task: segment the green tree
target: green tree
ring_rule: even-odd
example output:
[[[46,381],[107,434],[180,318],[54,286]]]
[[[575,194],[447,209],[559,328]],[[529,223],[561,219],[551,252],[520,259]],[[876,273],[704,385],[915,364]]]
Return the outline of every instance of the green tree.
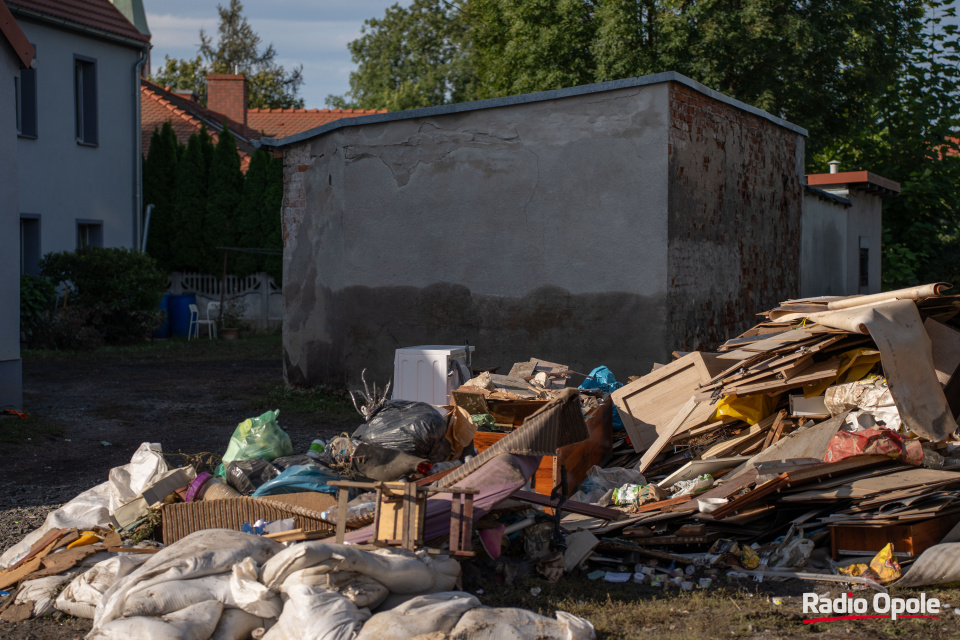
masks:
[[[171,262],[175,270],[194,272],[201,270],[205,253],[203,230],[207,201],[208,172],[203,145],[203,138],[198,134],[193,134],[190,138],[183,156],[177,166],[176,190],[173,199],[174,227]]]
[[[236,245],[237,233],[237,209],[240,202],[244,179],[241,169],[234,136],[225,126],[220,134],[210,166],[206,206],[206,215],[203,222],[204,257],[201,263],[201,267],[205,273],[219,273],[222,268],[222,252],[215,250],[219,246],[231,247]]]
[[[263,213],[261,217],[261,232],[264,239],[264,248],[282,251],[284,247],[283,240],[282,213],[283,189],[284,185],[283,174],[283,162],[281,158],[269,158],[267,187],[264,194],[263,207]],[[282,284],[282,255],[265,255],[262,264],[262,270],[272,277],[278,285]]]
[[[851,0],[840,3],[824,0],[569,0],[416,0],[409,9],[390,7],[383,18],[367,20],[361,37],[348,45],[358,66],[346,97],[328,96],[330,106],[401,109],[560,88],[674,70],[739,99],[810,129],[809,149],[816,151],[835,136],[847,133],[851,125],[868,112],[890,78],[898,76],[911,49],[916,45],[925,7],[924,0]]]
[[[904,70],[884,83],[884,95],[876,101],[860,126],[834,141],[812,159],[815,170],[826,171],[828,160],[839,160],[843,170],[869,170],[902,184],[900,196],[884,201],[883,285],[887,289],[941,280],[960,284],[960,197],[956,194],[960,180],[960,144],[955,133],[960,123],[960,70],[960,40],[956,24],[944,24],[946,18],[955,21],[956,12],[949,2],[933,0],[917,45],[910,49]]]
[[[243,7],[240,0],[230,0],[229,6],[217,5],[220,20],[216,40],[201,28],[200,33],[201,44],[196,58],[181,60],[165,58],[164,65],[152,79],[159,84],[197,93],[205,105],[206,98],[206,76],[210,73],[230,74],[240,73],[246,76],[248,81],[248,108],[302,108],[305,102],[296,96],[303,81],[301,64],[289,71],[276,62],[277,53],[272,44],[261,48],[261,39],[253,30],[243,13]]]
[[[180,146],[170,123],[166,121],[160,130],[155,129],[151,137],[150,148],[143,168],[143,201],[146,206],[153,205],[148,236],[147,251],[163,269],[173,270],[173,243],[175,228],[173,203],[176,190],[177,164]]]
[[[361,37],[348,44],[354,62],[358,63],[357,71],[351,73],[349,92],[343,96],[328,95],[326,103],[333,108],[363,108],[401,110],[474,99],[475,73],[470,55],[471,45],[467,37],[467,24],[462,13],[455,9],[451,10],[438,0],[414,0],[408,8],[396,4],[386,10],[384,17],[368,19],[361,29]]]
[[[261,249],[265,240],[262,232],[264,212],[264,199],[270,177],[271,156],[262,149],[257,149],[252,156],[243,184],[242,196],[237,211],[238,247]],[[262,270],[262,255],[242,253],[236,255],[232,260],[232,273],[241,276],[248,275]]]

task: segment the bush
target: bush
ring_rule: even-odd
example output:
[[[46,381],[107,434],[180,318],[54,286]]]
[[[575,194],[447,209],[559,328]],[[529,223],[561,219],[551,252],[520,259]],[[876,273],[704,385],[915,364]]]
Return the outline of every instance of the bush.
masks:
[[[56,289],[47,279],[26,274],[20,276],[20,331],[30,340],[38,327],[44,322],[44,318],[52,309],[56,300]]]
[[[125,249],[107,249],[91,247],[69,252],[48,254],[41,262],[41,273],[55,283],[64,284],[64,303],[50,318],[50,327],[75,331],[78,323],[85,331],[85,337],[77,336],[81,345],[57,345],[53,348],[75,348],[79,346],[90,346],[96,337],[107,343],[122,343],[143,340],[162,323],[162,312],[157,308],[167,285],[167,276],[149,255]],[[54,342],[63,343],[59,336]]]

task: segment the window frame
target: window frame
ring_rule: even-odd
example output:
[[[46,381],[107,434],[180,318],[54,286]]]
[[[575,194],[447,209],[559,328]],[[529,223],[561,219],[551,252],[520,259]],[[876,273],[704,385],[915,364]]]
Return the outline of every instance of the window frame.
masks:
[[[99,227],[99,244],[95,245],[89,244],[85,246],[95,246],[102,249],[104,244],[103,233],[103,219],[88,219],[78,218],[75,223],[76,231],[76,249],[80,249],[85,247],[81,245],[81,226],[95,226]]]
[[[37,139],[39,132],[38,88],[37,71],[35,66],[21,67],[15,79],[17,133],[19,138],[30,139]],[[32,131],[24,131],[25,117],[29,112],[33,126]],[[28,111],[24,109],[24,99],[29,93],[32,109]],[[25,74],[29,74],[31,80],[25,84]],[[37,47],[31,43],[35,51]]]
[[[24,213],[19,214],[20,226],[20,274],[39,275],[39,261],[42,257],[42,226],[40,214]],[[25,260],[23,228],[23,220],[28,220],[35,221],[37,225],[37,263],[36,267],[29,271],[25,269]]]
[[[97,68],[97,59],[79,54],[74,54],[74,81],[75,131],[77,144],[81,146],[99,147],[99,123],[98,94],[99,90]],[[92,99],[89,90],[92,84]]]

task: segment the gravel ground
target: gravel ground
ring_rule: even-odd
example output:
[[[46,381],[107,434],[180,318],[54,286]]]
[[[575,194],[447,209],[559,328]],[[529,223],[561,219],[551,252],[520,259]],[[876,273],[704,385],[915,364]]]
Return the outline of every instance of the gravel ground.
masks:
[[[47,514],[80,493],[107,480],[109,469],[128,462],[135,449],[144,441],[160,442],[167,453],[223,452],[238,422],[269,409],[281,407],[280,423],[290,435],[295,451],[304,451],[315,436],[329,437],[356,426],[356,419],[338,414],[339,422],[303,403],[287,402],[293,409],[283,407],[286,397],[276,398],[282,379],[279,336],[258,336],[234,343],[216,342],[169,343],[136,349],[107,349],[91,353],[49,355],[25,353],[23,364],[25,409],[31,417],[22,423],[10,416],[0,420],[0,554],[42,524]],[[53,620],[49,618],[14,624],[0,622],[0,639],[61,640],[83,637],[91,625],[85,620]]]

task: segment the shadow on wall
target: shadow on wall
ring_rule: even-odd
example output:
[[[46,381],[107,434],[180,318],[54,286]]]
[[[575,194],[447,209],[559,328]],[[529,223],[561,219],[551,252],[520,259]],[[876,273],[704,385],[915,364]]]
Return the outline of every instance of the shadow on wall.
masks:
[[[385,383],[392,375],[395,349],[429,344],[460,345],[466,340],[475,347],[474,366],[501,366],[499,373],[507,373],[513,363],[535,357],[565,364],[583,374],[602,364],[611,368],[620,379],[647,373],[654,362],[665,362],[674,346],[668,344],[666,296],[647,297],[618,292],[574,294],[558,287],[544,286],[523,297],[505,297],[474,294],[465,286],[440,282],[426,287],[351,287],[339,292],[313,292],[301,298],[297,287],[285,284],[288,305],[284,328],[284,371],[287,384],[310,386],[322,384],[338,386],[358,384],[361,370],[367,367],[367,380]],[[317,324],[323,326],[330,340],[317,340]],[[307,297],[313,304],[302,304]]]

